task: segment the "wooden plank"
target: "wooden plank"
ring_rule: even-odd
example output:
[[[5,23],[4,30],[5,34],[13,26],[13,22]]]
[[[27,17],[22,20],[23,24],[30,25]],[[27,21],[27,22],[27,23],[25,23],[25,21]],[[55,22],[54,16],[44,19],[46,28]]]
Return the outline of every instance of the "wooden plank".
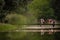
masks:
[[[18,32],[60,32],[60,30],[17,30],[19,31],[15,31]]]
[[[56,29],[60,28],[60,27],[24,27],[21,29]]]

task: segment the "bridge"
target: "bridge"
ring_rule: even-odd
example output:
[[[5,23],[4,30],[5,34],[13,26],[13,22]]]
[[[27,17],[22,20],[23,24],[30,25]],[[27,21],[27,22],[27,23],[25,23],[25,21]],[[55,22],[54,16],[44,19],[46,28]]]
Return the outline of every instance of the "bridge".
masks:
[[[60,24],[55,24],[54,28],[52,24],[45,25],[47,24],[43,24],[41,25],[30,25],[26,27],[27,26],[23,27],[21,28],[23,29],[17,30],[15,31],[18,32],[40,32],[42,36],[43,34],[44,36],[45,31],[46,32],[50,34],[57,32],[60,32]]]
[[[20,30],[15,30],[18,32],[60,32],[60,24],[55,24],[54,28],[52,24],[42,24],[41,26],[39,25],[30,25],[26,27],[27,26],[22,27],[22,29]]]

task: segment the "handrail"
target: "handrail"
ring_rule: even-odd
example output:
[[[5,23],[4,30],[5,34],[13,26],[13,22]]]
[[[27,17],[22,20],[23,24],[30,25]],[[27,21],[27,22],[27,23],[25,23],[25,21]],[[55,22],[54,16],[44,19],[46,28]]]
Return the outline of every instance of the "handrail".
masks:
[[[54,25],[52,24],[18,24],[21,25]],[[53,24],[56,25],[60,25],[60,24]]]

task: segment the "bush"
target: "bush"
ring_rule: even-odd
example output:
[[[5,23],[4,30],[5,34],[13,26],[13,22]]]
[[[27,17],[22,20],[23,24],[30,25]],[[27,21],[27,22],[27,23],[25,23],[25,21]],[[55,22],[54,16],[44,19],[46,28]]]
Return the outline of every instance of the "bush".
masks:
[[[8,21],[8,23],[16,25],[26,24],[27,22],[27,18],[25,16],[16,14],[9,14],[11,15],[7,15],[6,18]]]
[[[17,25],[28,24],[26,25],[31,24],[36,24],[37,23],[37,19],[33,16],[26,16],[22,15],[18,14],[20,15],[16,14],[9,14],[11,15],[7,15],[6,18],[7,19],[9,24]]]

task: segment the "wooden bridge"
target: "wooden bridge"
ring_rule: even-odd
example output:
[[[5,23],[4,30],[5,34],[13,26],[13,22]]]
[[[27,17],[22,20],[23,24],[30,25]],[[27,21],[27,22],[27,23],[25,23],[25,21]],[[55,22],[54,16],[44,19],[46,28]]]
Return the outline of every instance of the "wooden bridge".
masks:
[[[60,30],[58,30],[59,28],[58,29],[50,27],[24,27],[26,28],[21,31],[28,32],[60,32]]]
[[[56,32],[60,32],[60,25],[55,25],[53,28],[53,25],[28,25],[30,26],[25,27],[27,26],[23,27],[21,28],[23,29],[17,30],[15,31],[18,32],[40,32],[42,36],[43,35],[44,35],[45,32],[49,33],[47,34],[52,34]]]
[[[48,25],[44,24],[40,25],[42,26],[38,25],[31,25],[26,27],[22,27],[22,29],[20,30],[15,30],[18,32],[60,32],[60,24],[55,24],[54,28],[52,24],[46,24]]]

